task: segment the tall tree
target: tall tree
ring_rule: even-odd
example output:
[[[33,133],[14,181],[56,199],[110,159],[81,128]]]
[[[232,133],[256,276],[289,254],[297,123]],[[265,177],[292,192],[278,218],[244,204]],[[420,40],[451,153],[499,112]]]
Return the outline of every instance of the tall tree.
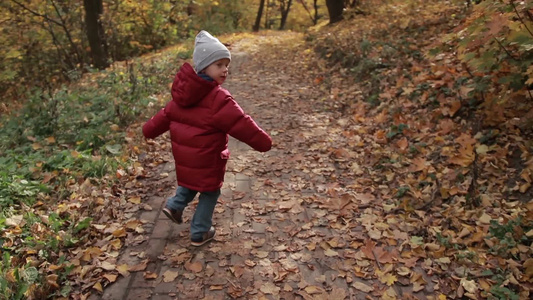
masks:
[[[310,18],[313,23],[313,25],[317,25],[319,17],[318,10],[318,0],[313,0],[313,3],[314,13],[311,12],[306,3],[304,0],[298,0],[298,1],[303,7],[308,14]]]
[[[103,27],[100,20],[100,17],[103,13],[103,7],[102,0],[84,0],[86,32],[90,47],[93,63],[96,67],[101,69],[109,66],[106,48],[105,47],[105,41]]]
[[[332,24],[340,21],[343,19],[342,15],[344,8],[344,0],[326,0],[326,5],[328,10],[329,16],[329,23]]]
[[[281,18],[280,25],[279,29],[282,30],[284,29],[287,19],[292,2],[292,0],[288,0],[288,2],[284,1],[286,0],[281,0],[280,3]]]
[[[258,32],[259,31],[261,19],[263,12],[265,1],[266,0],[260,0],[260,3],[258,11],[253,29],[254,32]]]

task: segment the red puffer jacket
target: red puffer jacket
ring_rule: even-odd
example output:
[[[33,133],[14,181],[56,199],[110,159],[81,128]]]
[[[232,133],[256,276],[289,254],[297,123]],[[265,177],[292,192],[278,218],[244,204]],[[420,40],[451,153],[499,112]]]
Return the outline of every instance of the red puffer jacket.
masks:
[[[155,138],[170,129],[170,134],[178,184],[196,191],[213,191],[221,188],[223,182],[226,164],[229,157],[228,144],[228,134],[237,139],[247,144],[257,151],[265,152],[271,149],[272,141],[269,135],[258,126],[250,116],[246,115],[239,105],[235,102],[230,93],[214,81],[210,82],[198,76],[190,64],[185,63],[176,75],[172,87],[172,100],[143,126],[143,133],[146,138]]]

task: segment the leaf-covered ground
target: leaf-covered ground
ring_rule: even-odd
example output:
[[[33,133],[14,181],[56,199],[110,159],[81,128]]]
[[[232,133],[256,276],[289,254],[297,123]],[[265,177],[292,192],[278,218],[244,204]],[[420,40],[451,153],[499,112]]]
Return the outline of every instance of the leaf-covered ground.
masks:
[[[248,191],[229,180],[215,216],[219,235],[215,241],[199,249],[189,246],[187,225],[174,226],[157,262],[165,268],[150,267],[150,261],[125,267],[131,271],[140,270],[143,279],[135,284],[157,290],[157,286],[170,284],[169,293],[135,294],[142,298],[156,295],[170,299],[388,299],[528,298],[531,282],[531,203],[520,193],[505,192],[519,183],[508,184],[515,174],[531,166],[527,142],[512,132],[502,132],[496,141],[486,142],[483,135],[475,136],[467,123],[447,115],[435,119],[438,113],[418,99],[408,100],[408,88],[420,82],[399,78],[404,95],[396,94],[399,83],[382,92],[378,106],[361,101],[358,79],[328,72],[327,62],[317,57],[301,34],[277,32],[248,37],[232,44],[234,63],[231,79],[226,86],[247,111],[272,135],[276,145],[272,151],[262,154],[243,148],[235,149],[228,170],[229,176],[251,178],[252,186]],[[147,146],[139,145],[146,180],[136,182],[145,193],[140,201],[149,201],[157,193],[159,202],[171,194],[173,186],[172,161],[167,141],[163,136]],[[431,86],[446,76],[444,67],[412,67]],[[479,204],[467,204],[473,179],[480,191]],[[518,160],[507,153],[520,148],[524,150]],[[131,256],[144,258],[144,251],[125,251]],[[190,218],[193,211],[187,210],[185,219]]]
[[[175,186],[168,136],[146,143],[140,137],[140,126],[132,127],[129,138],[133,167],[118,174],[124,180],[105,191],[95,191],[89,182],[78,185],[77,199],[84,195],[97,201],[73,202],[71,209],[85,206],[100,207],[104,213],[90,225],[105,238],[90,247],[71,253],[78,259],[70,278],[76,278],[76,298],[97,297],[135,272],[136,280],[129,288],[147,287],[156,294],[136,295],[141,299],[259,299],[528,299],[533,282],[531,175],[533,164],[531,139],[511,123],[484,128],[475,117],[475,109],[467,106],[454,93],[456,78],[466,72],[450,52],[432,58],[425,55],[439,36],[456,27],[454,8],[429,7],[423,12],[407,7],[392,7],[305,35],[287,32],[272,32],[228,38],[233,56],[232,73],[226,86],[247,112],[273,136],[275,147],[263,155],[240,146],[234,150],[228,169],[228,181],[215,215],[218,237],[211,243],[196,250],[189,245],[187,225],[173,226],[163,244],[149,244],[149,237],[156,231],[146,218],[158,214],[159,207]],[[373,63],[374,77],[363,76],[369,65],[347,70],[334,62],[345,58],[340,51],[360,42],[359,35],[370,44],[381,39],[381,47],[361,48],[361,63]],[[154,259],[145,254],[151,248],[161,248],[162,254]],[[154,109],[164,104],[168,96],[162,93],[154,103]],[[250,178],[251,187],[238,186],[239,178]],[[466,96],[469,91],[457,87],[457,93]],[[192,210],[186,210],[185,219],[191,218]],[[156,290],[164,284],[170,291]]]

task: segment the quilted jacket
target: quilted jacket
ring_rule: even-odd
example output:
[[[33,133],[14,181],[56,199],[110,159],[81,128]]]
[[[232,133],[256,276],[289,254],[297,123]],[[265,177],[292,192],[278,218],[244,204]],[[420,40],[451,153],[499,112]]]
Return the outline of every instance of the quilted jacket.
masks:
[[[143,126],[143,133],[146,138],[154,138],[170,130],[170,135],[178,185],[198,191],[213,191],[222,187],[225,171],[226,163],[229,158],[228,141],[228,134],[237,139],[247,144],[257,151],[264,152],[270,150],[272,143],[270,136],[257,125],[251,117],[247,115],[235,101],[229,92],[214,81],[208,81],[198,76],[190,64],[185,63],[176,74],[172,87],[172,100]]]

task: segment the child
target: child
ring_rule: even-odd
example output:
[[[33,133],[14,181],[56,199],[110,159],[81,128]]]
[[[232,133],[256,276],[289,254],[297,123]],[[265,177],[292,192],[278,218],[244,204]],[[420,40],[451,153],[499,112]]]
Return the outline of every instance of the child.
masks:
[[[172,100],[143,126],[143,133],[146,138],[155,138],[169,130],[175,164],[178,186],[175,195],[167,200],[166,206],[163,211],[167,217],[177,224],[182,223],[182,214],[184,209],[194,198],[200,192],[199,202],[191,222],[191,245],[200,246],[213,239],[216,231],[212,225],[212,217],[224,178],[226,163],[229,158],[228,143],[228,134],[261,152],[265,152],[271,149],[272,141],[269,135],[258,126],[250,116],[246,115],[227,90],[219,86],[226,80],[231,57],[229,50],[216,38],[202,30],[196,37],[193,55],[194,70],[188,62],[182,66],[176,75],[171,90]]]

